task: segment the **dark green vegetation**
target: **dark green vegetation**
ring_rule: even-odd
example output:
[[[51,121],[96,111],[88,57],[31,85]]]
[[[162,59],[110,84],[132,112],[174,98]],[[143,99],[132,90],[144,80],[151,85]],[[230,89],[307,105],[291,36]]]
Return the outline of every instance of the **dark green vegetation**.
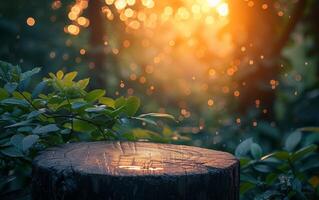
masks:
[[[105,96],[105,91],[100,89],[85,91],[90,79],[75,80],[77,73],[73,72],[65,74],[61,71],[49,74],[50,78],[45,78],[32,89],[27,89],[32,76],[40,71],[39,67],[23,73],[19,67],[1,61],[0,75],[2,86],[0,92],[1,118],[1,147],[0,151],[1,161],[1,194],[9,198],[16,197],[18,191],[23,199],[28,193],[28,188],[24,187],[29,184],[32,158],[36,155],[39,150],[52,146],[69,142],[123,139],[135,140],[139,138],[168,142],[173,135],[167,131],[160,134],[150,131],[133,128],[134,121],[140,121],[156,126],[157,124],[154,118],[163,118],[174,119],[171,115],[158,113],[151,113],[135,115],[140,105],[140,100],[134,96],[127,98],[121,97],[114,99]],[[318,133],[311,134],[307,133],[303,138],[302,132],[318,132],[318,128],[311,127],[296,130],[286,138],[283,149],[264,154],[261,146],[254,142],[252,138],[247,139],[237,146],[235,154],[241,160],[241,189],[242,197],[249,198],[257,197],[257,199],[282,199],[286,197],[293,199],[316,199],[319,194],[319,179],[318,175],[319,158],[316,152],[318,146],[314,145],[318,140]],[[278,137],[276,130],[264,127],[265,134],[273,134],[272,137]],[[175,137],[180,136],[175,133]]]
[[[31,174],[31,161],[38,151],[47,147],[69,142],[106,140],[117,139],[135,139],[135,135],[140,133],[152,137],[152,132],[139,129],[135,131],[132,127],[135,121],[139,121],[157,126],[155,118],[162,118],[175,119],[171,115],[159,113],[148,113],[135,116],[140,106],[140,100],[136,97],[132,96],[128,98],[121,97],[114,99],[105,96],[106,91],[99,89],[89,91],[85,90],[89,83],[89,79],[75,81],[78,72],[72,72],[65,74],[60,70],[56,74],[50,73],[49,78],[45,78],[32,89],[27,89],[32,76],[40,71],[39,67],[22,73],[21,68],[4,62],[0,62],[0,79],[1,83],[0,94],[0,109],[1,115],[0,119],[1,133],[0,140],[1,176],[0,178],[1,182],[0,187],[1,195],[7,195],[8,197],[17,198],[10,193],[18,191],[25,192],[25,186],[29,184]],[[156,137],[165,139],[156,133]]]
[[[244,198],[251,199],[255,197],[255,199],[316,199],[319,197],[318,176],[317,177],[319,165],[318,153],[315,153],[317,149],[317,145],[314,145],[314,135],[305,137],[302,140],[302,134],[300,131],[308,130],[306,129],[301,129],[290,134],[286,139],[284,143],[283,148],[276,151],[264,154],[261,146],[254,142],[252,138],[244,140],[236,149],[235,155],[240,158],[241,166],[241,193]],[[315,128],[310,131],[319,131]]]

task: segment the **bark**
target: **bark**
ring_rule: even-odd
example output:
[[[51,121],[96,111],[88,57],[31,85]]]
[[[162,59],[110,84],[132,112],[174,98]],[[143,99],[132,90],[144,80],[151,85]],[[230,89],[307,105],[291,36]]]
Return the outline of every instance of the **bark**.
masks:
[[[223,152],[188,146],[167,144],[160,144],[140,142],[92,142],[90,143],[75,143],[49,149],[38,156],[33,162],[32,195],[34,200],[43,199],[55,200],[60,199],[114,199],[118,200],[134,199],[138,200],[149,199],[172,199],[235,200],[239,199],[239,162],[230,154]]]

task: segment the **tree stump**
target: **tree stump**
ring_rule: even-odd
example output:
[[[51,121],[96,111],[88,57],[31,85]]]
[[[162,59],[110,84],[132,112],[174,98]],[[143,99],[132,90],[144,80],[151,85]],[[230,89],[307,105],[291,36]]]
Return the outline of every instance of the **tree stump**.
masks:
[[[32,194],[34,200],[55,200],[59,199],[70,200],[82,200],[86,199],[99,200],[122,200],[133,199],[139,200],[152,199],[175,200],[179,199],[222,200],[235,200],[239,199],[239,163],[234,156],[228,153],[200,148],[181,145],[149,143],[145,142],[118,142],[93,142],[73,143],[46,150],[36,157],[33,163]]]

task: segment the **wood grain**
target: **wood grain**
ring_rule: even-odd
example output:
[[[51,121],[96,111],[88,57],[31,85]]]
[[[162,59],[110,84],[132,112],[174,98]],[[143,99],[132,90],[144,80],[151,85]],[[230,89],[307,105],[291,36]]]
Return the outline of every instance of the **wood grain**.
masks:
[[[181,145],[163,144],[140,142],[119,142],[101,142],[79,143],[68,144],[63,146],[49,149],[40,154],[33,162],[33,199],[40,199],[150,199],[238,199],[239,181],[239,165],[237,160],[230,154],[223,152]]]

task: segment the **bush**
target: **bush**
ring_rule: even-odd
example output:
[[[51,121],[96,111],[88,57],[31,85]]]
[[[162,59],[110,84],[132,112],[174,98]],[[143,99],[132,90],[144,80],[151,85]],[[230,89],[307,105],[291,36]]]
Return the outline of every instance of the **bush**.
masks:
[[[0,124],[1,128],[0,143],[0,167],[1,171],[0,178],[0,195],[9,195],[21,191],[28,184],[30,179],[32,158],[36,155],[38,151],[54,145],[71,142],[105,140],[127,138],[132,140],[132,136],[128,132],[132,131],[133,121],[140,121],[151,124],[156,125],[155,118],[162,118],[175,119],[171,115],[159,113],[148,113],[135,116],[140,106],[140,100],[136,97],[132,96],[127,98],[121,97],[115,99],[105,96],[105,90],[97,89],[90,91],[86,90],[89,83],[89,78],[75,81],[78,72],[72,72],[65,74],[60,70],[55,74],[51,73],[33,88],[28,90],[31,77],[39,72],[40,68],[35,68],[29,71],[22,72],[19,66],[14,66],[8,63],[0,62],[0,79],[1,83],[0,92]]]
[[[302,138],[302,131],[308,129],[300,129],[290,134],[286,139],[282,150],[277,151],[264,155],[262,148],[259,144],[255,143],[251,137],[239,144],[235,152],[236,156],[240,158],[241,168],[241,187],[240,185],[241,197],[244,199],[273,199],[277,200],[286,199],[319,199],[319,175],[318,171],[319,167],[319,160],[318,153],[316,153],[317,146],[311,141],[312,136]],[[319,128],[312,128],[311,131],[318,132]]]

